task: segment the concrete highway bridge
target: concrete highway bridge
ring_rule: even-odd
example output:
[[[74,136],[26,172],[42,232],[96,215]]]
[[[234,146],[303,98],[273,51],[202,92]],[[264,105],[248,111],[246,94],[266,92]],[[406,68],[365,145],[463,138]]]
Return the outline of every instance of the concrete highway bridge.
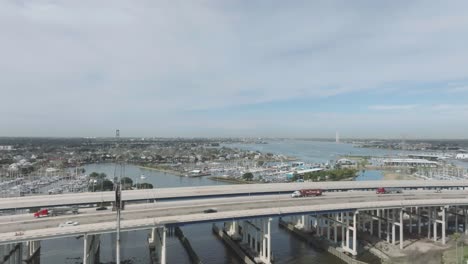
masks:
[[[121,231],[148,230],[151,234],[149,242],[155,249],[159,263],[166,263],[165,244],[166,233],[171,227],[210,222],[225,222],[221,231],[230,246],[248,247],[254,255],[244,261],[247,263],[272,263],[270,224],[273,217],[279,217],[287,220],[297,229],[325,238],[337,251],[344,255],[358,255],[358,232],[364,232],[388,242],[390,246],[403,249],[405,235],[413,233],[433,239],[437,243],[446,244],[446,230],[467,230],[468,182],[459,181],[367,181],[365,182],[335,182],[313,183],[236,185],[186,188],[166,188],[123,192],[122,199],[128,203],[122,212]],[[36,263],[41,240],[84,235],[83,263],[95,263],[100,242],[99,235],[116,231],[115,212],[109,211],[97,211],[93,208],[82,208],[79,215],[66,215],[34,219],[30,213],[8,214],[0,216],[0,264],[2,254],[4,263],[21,263],[24,259],[28,263]],[[0,200],[0,210],[10,213],[12,208],[23,209],[69,205],[80,205],[97,204],[103,201],[113,202],[114,192],[105,192],[10,198]],[[291,198],[291,191],[305,188],[320,188],[327,191],[321,197]],[[379,187],[399,187],[405,190],[400,194],[376,194],[375,189]],[[77,226],[57,227],[65,221],[76,221],[81,223]],[[215,213],[204,213],[204,210],[217,208]]]

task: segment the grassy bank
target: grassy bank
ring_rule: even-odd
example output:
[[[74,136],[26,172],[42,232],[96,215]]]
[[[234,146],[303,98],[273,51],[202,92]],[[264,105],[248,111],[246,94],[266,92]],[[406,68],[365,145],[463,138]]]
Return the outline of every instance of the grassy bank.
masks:
[[[417,179],[417,178],[409,174],[402,172],[398,172],[387,170],[383,170],[385,171],[382,171],[384,177],[382,178],[385,180],[412,180]]]
[[[225,182],[229,183],[238,184],[252,184],[259,183],[261,182],[253,181],[247,181],[239,179],[233,178],[220,177],[216,176],[211,176],[213,177],[208,177],[208,179],[215,181]]]
[[[448,264],[465,263],[468,258],[468,246],[463,243],[459,243],[458,248],[455,248],[455,245],[450,249],[443,252],[442,260],[443,260],[442,264]]]
[[[138,166],[139,168],[148,170],[152,170],[161,172],[171,174],[177,176],[184,176],[184,174],[178,171],[172,170],[167,168],[155,167],[142,166]]]

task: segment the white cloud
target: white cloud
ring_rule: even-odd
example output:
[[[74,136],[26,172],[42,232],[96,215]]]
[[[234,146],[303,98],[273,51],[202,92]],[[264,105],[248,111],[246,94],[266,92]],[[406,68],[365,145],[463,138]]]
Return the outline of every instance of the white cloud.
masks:
[[[448,92],[453,93],[463,93],[468,92],[468,86],[460,86],[456,87],[450,87],[446,89]]]
[[[464,79],[468,77],[465,67],[468,60],[468,18],[465,14],[468,4],[464,1],[449,4],[423,1],[408,3],[395,1],[360,4],[343,1],[309,2],[266,2],[248,1],[230,2],[213,0],[197,1],[160,0],[154,1],[96,1],[92,0],[72,1],[0,1],[0,89],[2,100],[0,110],[10,134],[32,131],[43,123],[60,123],[82,134],[105,130],[120,124],[133,130],[136,120],[163,120],[169,127],[180,112],[198,109],[211,109],[300,98],[320,98],[376,89],[394,81],[435,82]],[[143,133],[157,133],[159,125],[138,125]],[[379,106],[377,101],[374,110],[405,110],[398,106]]]
[[[410,110],[414,109],[418,107],[419,106],[415,104],[412,104],[408,105],[375,105],[369,106],[369,110],[389,111]]]

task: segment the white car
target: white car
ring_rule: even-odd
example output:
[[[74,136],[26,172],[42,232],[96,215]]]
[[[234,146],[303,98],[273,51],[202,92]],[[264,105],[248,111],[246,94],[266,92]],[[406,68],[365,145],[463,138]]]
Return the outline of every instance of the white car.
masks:
[[[63,227],[74,226],[79,225],[79,222],[67,221],[67,222],[60,224],[59,223],[59,227]]]

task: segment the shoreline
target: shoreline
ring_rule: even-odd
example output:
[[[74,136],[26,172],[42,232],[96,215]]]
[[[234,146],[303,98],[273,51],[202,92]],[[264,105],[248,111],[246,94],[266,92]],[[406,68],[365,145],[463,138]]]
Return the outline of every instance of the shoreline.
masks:
[[[383,179],[381,180],[413,180],[418,179],[418,178],[412,175],[407,174],[403,173],[398,173],[393,171],[385,170],[381,170],[383,175]]]
[[[157,171],[169,174],[172,174],[174,176],[184,177],[185,175],[183,173],[176,171],[167,169],[157,168],[150,167],[138,165],[136,165],[137,167],[141,169]]]
[[[260,182],[254,181],[245,181],[233,178],[228,178],[217,176],[212,176],[207,178],[213,181],[217,181],[230,183],[235,184],[255,184],[259,183],[260,185]]]

